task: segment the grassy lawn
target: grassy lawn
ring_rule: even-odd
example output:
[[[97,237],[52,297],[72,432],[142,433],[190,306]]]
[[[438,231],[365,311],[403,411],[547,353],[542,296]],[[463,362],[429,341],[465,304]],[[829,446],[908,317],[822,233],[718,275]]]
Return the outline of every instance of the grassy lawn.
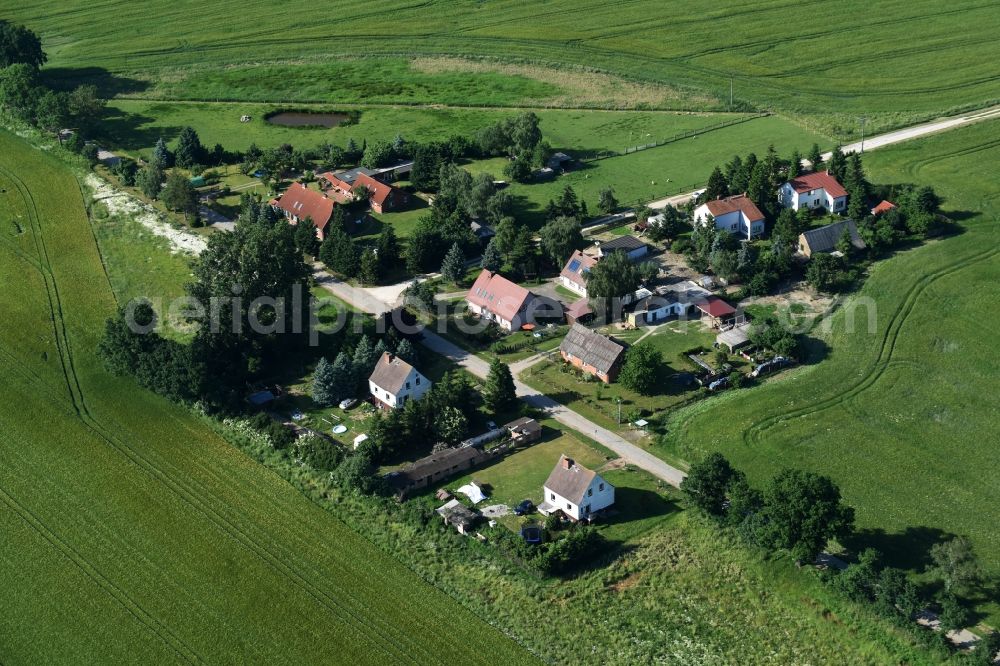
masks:
[[[627,542],[653,527],[673,510],[672,501],[665,497],[663,488],[646,473],[614,464],[610,469],[601,469],[617,456],[602,447],[598,448],[568,432],[558,430],[558,424],[552,421],[543,421],[546,429],[541,442],[520,450],[490,465],[443,484],[452,491],[470,481],[486,486],[489,498],[480,505],[505,504],[512,508],[523,499],[529,499],[537,505],[543,500],[542,487],[561,455],[565,454],[584,466],[594,470],[601,470],[601,474],[616,487],[616,515],[597,524],[605,537],[618,542]],[[527,522],[544,520],[543,516],[536,514],[520,518],[511,514],[500,519],[501,524],[515,531]],[[426,495],[426,500],[433,503],[434,487]]]
[[[398,661],[418,653],[426,658],[481,662],[479,649],[517,662],[531,657],[518,646],[283,481],[227,443],[190,411],[138,388],[131,379],[109,376],[95,353],[106,320],[116,303],[74,174],[55,159],[7,133],[0,133],[0,169],[5,199],[21,199],[11,210],[24,216],[24,233],[0,241],[0,269],[5,285],[0,302],[19,325],[0,328],[0,485],[2,489],[0,564],[4,571],[4,662],[128,662],[141,653],[156,661],[226,661],[238,654],[251,661],[309,660],[334,645],[344,659]],[[476,629],[476,651],[434,637],[455,619]],[[115,278],[124,291],[145,289],[138,279]]]
[[[698,397],[703,389],[684,386],[673,377],[674,373],[691,371],[697,368],[681,356],[681,352],[700,346],[710,347],[714,340],[714,333],[704,330],[698,322],[674,322],[660,327],[651,335],[637,344],[652,346],[661,352],[668,367],[661,385],[661,392],[652,396],[642,396],[616,383],[605,385],[595,380],[585,380],[559,358],[540,362],[524,371],[521,376],[522,380],[603,426],[616,430],[629,430],[630,417],[638,414],[655,424],[661,422],[672,408]],[[608,330],[610,334],[631,343],[650,329],[639,329],[635,331]],[[621,400],[621,425],[618,421],[619,400]]]
[[[670,452],[690,460],[719,449],[759,483],[785,465],[807,468],[833,476],[856,511],[861,535],[856,546],[871,545],[887,552],[894,562],[913,571],[922,571],[927,547],[950,534],[968,534],[991,575],[1000,573],[1000,529],[984,516],[1000,513],[1000,482],[992,471],[1000,462],[992,435],[1000,426],[993,399],[1000,391],[1000,366],[987,330],[995,319],[989,287],[1000,277],[997,243],[1000,214],[991,165],[1000,160],[996,122],[989,122],[865,155],[866,166],[875,182],[931,184],[945,199],[945,209],[962,222],[959,234],[897,255],[874,266],[865,285],[832,320],[831,331],[823,335],[828,359],[749,392],[737,392],[699,403],[679,414],[671,424]],[[979,604],[993,625],[1000,624],[1000,609],[994,601]],[[875,303],[871,313],[864,304]]]

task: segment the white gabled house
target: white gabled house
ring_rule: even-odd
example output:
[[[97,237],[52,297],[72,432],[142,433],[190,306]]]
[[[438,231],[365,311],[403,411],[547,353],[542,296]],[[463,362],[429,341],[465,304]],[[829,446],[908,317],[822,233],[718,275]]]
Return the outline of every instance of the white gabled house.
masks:
[[[369,379],[369,386],[370,392],[379,407],[393,409],[403,407],[408,400],[418,400],[425,395],[430,388],[432,383],[411,365],[402,359],[386,351],[378,361]]]
[[[830,212],[844,212],[847,208],[848,193],[840,183],[827,171],[801,175],[783,184],[779,189],[779,200],[783,208],[791,208],[796,211],[802,208],[814,209],[823,208]]]
[[[562,455],[543,487],[544,496],[543,501],[537,508],[544,516],[559,512],[576,521],[588,520],[596,513],[613,505],[615,497],[615,488],[595,472],[580,465],[566,455]]]
[[[764,216],[755,204],[744,194],[709,201],[696,208],[693,215],[695,224],[706,225],[709,219],[713,219],[716,229],[727,231],[741,238],[751,239],[764,234]]]

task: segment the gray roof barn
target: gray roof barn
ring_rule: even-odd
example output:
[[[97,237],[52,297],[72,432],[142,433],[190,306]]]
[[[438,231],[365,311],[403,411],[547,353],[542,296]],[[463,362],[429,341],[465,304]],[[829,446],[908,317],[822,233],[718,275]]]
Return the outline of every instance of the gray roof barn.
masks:
[[[844,232],[845,228],[849,229],[852,244],[859,249],[864,249],[866,245],[859,235],[855,222],[848,219],[804,232],[799,237],[800,250],[804,252],[808,247],[808,254],[829,252],[833,251]]]
[[[561,343],[560,350],[578,359],[587,365],[594,367],[599,373],[608,374],[621,357],[625,350],[624,346],[607,337],[589,329],[581,324],[574,324]]]
[[[627,252],[631,252],[646,247],[646,243],[631,235],[623,235],[608,241],[605,241],[600,244],[600,250],[602,254],[606,254],[610,252],[619,250]]]

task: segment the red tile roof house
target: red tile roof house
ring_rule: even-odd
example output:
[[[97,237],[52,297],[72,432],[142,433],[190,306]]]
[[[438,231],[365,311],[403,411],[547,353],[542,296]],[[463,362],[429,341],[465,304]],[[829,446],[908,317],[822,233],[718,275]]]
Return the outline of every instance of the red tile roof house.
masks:
[[[503,277],[484,269],[480,274],[467,295],[466,300],[470,311],[484,318],[497,323],[502,329],[510,332],[518,330],[531,319],[529,309],[537,298],[535,294]]]
[[[562,270],[559,277],[560,284],[570,290],[584,297],[587,297],[586,282],[586,275],[597,262],[597,258],[583,253],[579,249],[571,256]]]
[[[705,224],[710,217],[714,219],[716,229],[729,231],[735,235],[749,239],[762,235],[764,231],[764,216],[754,203],[746,195],[742,194],[720,199],[709,201],[696,208],[694,212],[694,219],[696,224]]]
[[[310,189],[300,183],[293,183],[281,196],[271,200],[270,204],[276,211],[281,213],[293,225],[310,217],[317,228],[317,234],[321,241],[325,238],[325,229],[331,218],[335,202],[319,192]]]
[[[840,183],[828,171],[811,173],[799,176],[783,184],[778,190],[779,200],[783,208],[791,208],[797,211],[803,207],[811,209],[818,208],[824,208],[831,212],[845,212],[847,207],[848,193]]]
[[[337,175],[330,173],[324,173],[319,176],[322,182],[328,186],[328,194],[340,203],[351,203],[354,199],[354,190],[359,187],[365,187],[369,193],[369,201],[372,211],[379,214],[400,209],[408,203],[409,197],[406,192],[377,180],[369,175],[362,172],[353,174],[353,181],[341,180]]]

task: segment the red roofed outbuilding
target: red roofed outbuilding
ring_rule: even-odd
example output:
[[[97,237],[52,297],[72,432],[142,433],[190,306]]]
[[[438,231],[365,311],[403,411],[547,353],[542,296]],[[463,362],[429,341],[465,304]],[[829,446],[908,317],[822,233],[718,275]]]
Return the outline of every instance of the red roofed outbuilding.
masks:
[[[779,189],[779,199],[782,207],[797,210],[801,208],[823,208],[831,212],[844,212],[847,207],[848,193],[835,177],[827,171],[810,173],[799,176],[783,184]]]
[[[872,209],[871,210],[871,214],[877,216],[886,213],[889,211],[898,208],[895,204],[887,200],[883,200]]]
[[[736,309],[732,307],[729,303],[713,295],[709,295],[702,299],[695,301],[693,304],[702,314],[712,320],[713,326],[717,326],[726,321],[733,318],[736,313]]]

